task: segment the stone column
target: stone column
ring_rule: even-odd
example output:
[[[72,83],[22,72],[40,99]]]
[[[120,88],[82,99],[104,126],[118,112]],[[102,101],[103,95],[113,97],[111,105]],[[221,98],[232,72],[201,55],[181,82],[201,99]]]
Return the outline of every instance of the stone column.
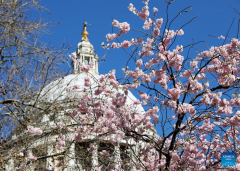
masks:
[[[70,146],[68,152],[68,171],[74,171],[75,167],[75,142],[73,142]]]
[[[75,64],[73,64],[74,66],[73,70],[73,74],[77,74],[78,67],[77,66],[76,62],[72,62]]]
[[[117,169],[117,170],[121,168],[121,162],[120,147],[118,142],[117,146],[114,146],[114,161],[115,169]]]
[[[85,55],[82,55],[81,58],[81,62],[84,63],[85,61],[84,62],[85,58]]]
[[[90,55],[89,58],[89,63],[92,62],[93,62],[92,57],[92,55]]]
[[[95,62],[95,68],[97,74],[98,72],[98,63],[97,58]]]
[[[48,169],[52,169],[54,167],[54,163],[52,161],[52,157],[48,157],[46,160],[46,168]],[[50,143],[47,147],[47,155],[49,156],[53,155],[53,145],[51,144]]]
[[[93,145],[97,148],[92,152],[92,169],[90,170],[95,171],[95,169],[98,165],[98,146],[96,142],[95,142],[91,145]]]
[[[90,64],[90,62],[93,62],[93,58],[92,55],[89,56],[89,64]],[[93,68],[90,69],[92,73],[94,73],[94,65]],[[95,65],[95,64],[94,64]]]

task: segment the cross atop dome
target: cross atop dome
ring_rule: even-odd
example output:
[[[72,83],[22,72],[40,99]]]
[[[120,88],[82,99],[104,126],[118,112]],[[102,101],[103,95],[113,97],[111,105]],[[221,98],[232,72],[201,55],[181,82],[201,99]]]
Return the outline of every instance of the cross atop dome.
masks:
[[[92,44],[89,42],[88,37],[89,33],[87,31],[87,22],[84,22],[84,24],[82,34],[82,38],[81,42],[78,43],[78,46],[76,52],[76,59],[81,63],[85,65],[89,65],[92,62],[94,64],[92,68],[91,68],[89,72],[92,74],[99,74],[98,71],[98,60],[99,60],[98,56],[94,53],[94,49]],[[73,62],[73,73],[71,74],[78,74],[82,73],[82,72],[78,64]]]

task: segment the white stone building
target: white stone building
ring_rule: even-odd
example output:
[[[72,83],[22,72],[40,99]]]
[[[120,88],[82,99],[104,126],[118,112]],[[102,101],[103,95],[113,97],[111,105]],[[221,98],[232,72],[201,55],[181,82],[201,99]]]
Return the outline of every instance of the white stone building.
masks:
[[[64,135],[64,128],[61,133],[65,136],[65,138],[73,141],[66,142],[66,148],[62,149],[56,149],[56,141],[59,137],[59,127],[62,125],[66,126],[72,124],[77,126],[77,121],[70,117],[69,113],[74,108],[76,108],[78,101],[76,96],[78,91],[89,91],[87,90],[83,90],[84,86],[84,79],[87,74],[81,71],[80,67],[75,63],[73,63],[73,73],[63,78],[58,79],[47,86],[44,89],[41,93],[42,102],[54,102],[56,111],[52,109],[50,113],[39,114],[36,120],[35,126],[43,129],[44,135],[38,136],[33,135],[28,137],[28,149],[24,155],[29,156],[36,156],[38,159],[34,162],[30,163],[31,167],[26,170],[42,170],[46,168],[50,170],[54,167],[56,171],[62,171],[93,170],[97,166],[102,165],[106,168],[110,165],[114,165],[114,167],[123,169],[124,170],[135,170],[131,162],[134,162],[134,156],[133,151],[136,155],[139,149],[139,145],[144,143],[135,144],[129,140],[128,142],[124,141],[120,141],[117,145],[113,145],[107,140],[96,141],[95,137],[90,136],[84,139],[80,142],[74,140],[75,134],[67,131]],[[76,52],[77,59],[86,64],[93,62],[94,64],[90,71],[91,75],[91,85],[90,89],[95,90],[98,85],[98,81],[100,77],[98,70],[98,58],[94,51],[93,45],[88,41],[88,33],[86,29],[86,22],[82,34],[82,40],[78,45]],[[14,168],[19,167],[20,161],[16,161],[16,159],[10,159],[6,166],[6,170],[14,170]],[[104,157],[99,154],[103,150],[108,150],[112,156],[112,162],[105,161]],[[80,89],[68,93],[65,88],[79,84]],[[128,94],[127,103],[130,104],[137,100],[130,91]],[[24,137],[26,133],[23,132],[18,135],[13,135],[11,141],[13,142],[21,136]],[[89,153],[90,144],[96,145],[97,149],[93,153]],[[138,108],[143,112],[145,111],[139,104]],[[117,164],[118,162],[126,159],[125,163]],[[63,166],[57,167],[58,163],[62,162]]]

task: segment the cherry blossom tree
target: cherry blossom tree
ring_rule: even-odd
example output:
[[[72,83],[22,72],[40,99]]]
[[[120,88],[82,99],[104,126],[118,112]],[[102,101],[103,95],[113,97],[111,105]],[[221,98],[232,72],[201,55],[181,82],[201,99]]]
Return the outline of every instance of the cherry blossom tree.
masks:
[[[135,69],[124,68],[126,80],[123,84],[124,89],[134,89],[138,91],[141,99],[141,104],[151,107],[146,113],[154,109],[156,110],[150,115],[151,121],[157,128],[159,137],[149,137],[142,133],[138,133],[130,129],[131,136],[136,136],[145,140],[147,139],[158,156],[154,160],[154,162],[146,163],[141,161],[146,161],[139,156],[138,161],[142,168],[149,170],[181,170],[193,168],[199,170],[217,169],[221,167],[221,153],[225,152],[234,151],[236,155],[236,161],[237,165],[235,169],[239,169],[239,127],[239,58],[240,42],[238,38],[228,38],[222,36],[218,37],[224,39],[224,44],[201,51],[197,49],[197,53],[195,58],[183,56],[182,53],[185,49],[195,47],[199,42],[185,46],[175,43],[178,36],[184,36],[183,27],[190,23],[195,17],[185,24],[176,30],[169,30],[172,22],[167,19],[164,23],[164,19],[157,16],[158,9],[154,7],[150,16],[149,0],[145,0],[143,10],[137,10],[131,2],[128,8],[131,12],[143,20],[143,28],[145,31],[142,36],[131,40],[121,40],[130,29],[130,24],[126,22],[121,23],[114,19],[111,26],[116,27],[121,31],[106,35],[107,41],[117,41],[101,45],[105,48],[132,48],[131,60],[135,61]],[[175,20],[181,13],[188,12],[189,7],[182,10],[173,20]],[[167,1],[167,10],[173,1]],[[145,153],[145,158],[149,158],[148,153]],[[229,171],[234,168],[228,168]]]
[[[45,131],[40,127],[27,126],[28,143],[34,141],[33,136],[48,137],[52,135],[56,136],[55,148],[68,160],[58,162],[56,168],[65,168],[74,161],[80,161],[74,167],[79,170],[153,170],[210,170],[224,169],[221,165],[221,153],[229,151],[235,151],[237,164],[235,168],[228,168],[224,170],[240,170],[239,165],[240,160],[239,151],[239,127],[240,115],[239,76],[240,42],[238,38],[218,37],[224,39],[224,44],[201,51],[197,51],[196,57],[192,58],[183,55],[184,50],[197,46],[200,42],[184,46],[175,43],[178,36],[184,36],[184,26],[188,25],[195,17],[191,18],[189,22],[175,30],[170,30],[171,20],[157,17],[158,10],[155,6],[151,11],[148,5],[149,0],[145,0],[142,10],[137,10],[131,2],[128,9],[143,21],[143,27],[142,36],[128,40],[121,40],[132,29],[129,23],[113,20],[112,26],[118,28],[117,32],[106,35],[107,40],[112,43],[102,44],[103,48],[124,48],[132,48],[131,59],[134,63],[134,68],[128,67],[123,68],[125,75],[124,82],[120,83],[115,76],[115,70],[105,75],[101,75],[99,79],[95,82],[94,76],[89,72],[93,64],[86,65],[77,60],[75,52],[71,56],[72,60],[77,63],[86,75],[83,86],[76,85],[67,87],[66,91],[70,94],[74,94],[78,97],[71,101],[65,101],[67,106],[61,106],[62,101],[57,103],[54,109],[64,108],[69,121],[65,123],[59,122],[49,131]],[[17,169],[26,169],[32,164],[43,159],[55,157],[51,155],[35,156],[22,154],[28,150],[13,152],[14,156],[19,156],[23,158]],[[129,94],[129,90],[137,90],[140,100],[135,99],[133,103],[126,103]],[[72,147],[80,151],[73,158]],[[178,18],[181,13],[187,12],[190,8],[185,8],[174,19]],[[166,1],[168,9],[173,1]],[[44,170],[55,170],[51,167]],[[85,139],[92,139],[86,143]],[[145,112],[140,106],[145,107]],[[90,157],[93,162],[89,161]]]

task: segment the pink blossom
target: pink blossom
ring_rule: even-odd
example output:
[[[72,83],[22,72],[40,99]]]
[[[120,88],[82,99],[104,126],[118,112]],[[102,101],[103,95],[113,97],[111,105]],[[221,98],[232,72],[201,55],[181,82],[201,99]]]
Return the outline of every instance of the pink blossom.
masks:
[[[81,62],[80,67],[81,71],[84,72],[88,73],[90,69],[90,66],[88,65],[86,65],[82,63]]]
[[[85,81],[84,85],[87,87],[91,86],[90,85],[90,77],[86,76],[88,77],[85,77],[84,81]]]
[[[169,39],[173,38],[175,34],[176,33],[172,30],[165,30],[164,36]]]
[[[161,54],[162,53],[157,53],[156,56],[159,61],[165,61],[166,59],[165,55]]]
[[[90,62],[89,64],[90,68],[93,68],[94,64],[94,62]]]
[[[162,103],[165,107],[169,107],[170,103],[169,105],[169,100],[166,100],[162,101]]]
[[[131,46],[131,43],[128,41],[124,40],[124,41],[121,45],[122,47],[127,48]]]
[[[63,164],[62,162],[58,162],[56,166],[56,167],[60,167],[64,165]]]
[[[195,112],[195,107],[190,104],[184,103],[183,104],[179,104],[177,110],[176,108],[175,113],[179,114],[184,113],[190,113],[191,115],[195,114],[196,110]]]
[[[136,10],[132,3],[130,3],[128,9],[134,13],[135,15],[136,13],[136,11],[134,10]]]
[[[99,101],[98,101],[94,103],[94,107],[98,107],[101,106],[101,102]]]
[[[94,95],[99,95],[105,90],[98,88],[100,89],[95,90]]]
[[[17,155],[19,156],[23,156],[25,155],[21,152]]]
[[[112,70],[108,75],[109,78],[113,80],[116,80],[116,76],[115,75],[116,71],[114,70]]]
[[[44,132],[39,128],[35,128],[31,126],[27,126],[28,132],[31,133],[38,135],[40,135]]]
[[[91,144],[90,145],[88,149],[88,150],[90,153],[94,152],[97,148],[95,145]]]
[[[238,39],[234,38],[235,39],[231,39],[231,44],[233,48],[235,48],[240,45],[240,42],[238,46],[238,41],[239,43]]]
[[[185,32],[181,29],[176,31],[176,35],[183,35],[184,33]]]
[[[76,89],[80,89],[80,86],[79,85],[75,85],[71,88]]]
[[[118,34],[113,33],[115,34],[108,34],[106,35],[107,41],[111,41],[115,39],[116,39],[117,35]]]
[[[117,48],[117,43],[113,42],[111,46],[113,48]]]
[[[77,115],[77,111],[75,110],[74,110],[71,115],[74,117]]]
[[[155,125],[150,122],[148,122],[146,126],[146,129],[151,129],[153,127],[155,127],[153,126]]]
[[[74,129],[70,128],[68,128],[66,129],[70,132],[74,132]]]
[[[209,94],[204,94],[202,99],[200,99],[201,101],[204,105],[208,105],[210,103],[210,99],[208,95]]]
[[[236,106],[240,107],[240,98],[236,98],[234,101],[234,103]]]
[[[142,59],[138,59],[140,60],[137,60],[136,64],[139,68],[143,63]]]
[[[150,76],[145,74],[142,79],[146,82],[149,83],[151,82],[151,77]]]
[[[112,23],[112,26],[118,27],[119,23],[118,21],[114,19]]]
[[[68,92],[72,90],[72,87],[70,86],[68,87],[66,87],[66,91]]]
[[[118,27],[120,30],[120,34],[126,34],[130,29],[130,25],[126,22],[122,22],[124,23],[119,23]]]
[[[173,101],[175,101],[179,99],[180,95],[182,92],[183,91],[179,88],[172,88],[174,89],[169,89],[168,92],[169,97],[170,96]]]
[[[186,78],[190,77],[192,72],[194,71],[190,70],[185,70],[184,73],[181,74],[181,77],[185,77]]]
[[[33,162],[37,160],[37,158],[33,156],[29,156],[28,158],[28,162],[29,161]]]
[[[150,96],[149,96],[145,93],[142,92],[140,95],[141,99],[146,100],[150,99],[152,97]]]
[[[72,53],[70,53],[72,54],[68,56],[74,61],[76,60],[76,52]]]
[[[176,152],[172,152],[171,154],[172,158],[174,161],[178,161],[179,160],[179,156]]]
[[[75,136],[75,140],[78,141],[82,141],[83,137],[82,139],[82,136],[79,134]]]
[[[152,25],[153,25],[153,21],[149,18],[150,19],[145,20],[143,28],[145,29],[143,30],[149,30]]]
[[[164,39],[163,43],[165,48],[171,43],[171,39],[169,38],[165,38],[167,39]]]
[[[197,79],[193,80],[192,78],[187,79],[190,81],[184,86],[185,90],[191,92],[192,94],[196,94],[202,90],[203,90],[203,88],[202,84],[197,81]]]
[[[221,99],[219,97],[215,92],[213,95],[213,97],[210,103],[212,106],[216,106],[220,103]]]
[[[135,100],[137,101],[133,101],[135,102],[133,103],[137,105],[142,104],[139,100]]]
[[[114,80],[112,80],[111,79],[110,84],[115,88],[119,86],[119,82]]]
[[[87,101],[81,101],[78,103],[78,107],[80,108],[78,108],[80,112],[85,113],[87,112],[88,108],[87,109],[88,106],[86,102]]]
[[[157,28],[161,28],[161,26],[163,22],[163,18],[159,18],[161,19],[157,19],[155,25]]]
[[[22,163],[18,169],[22,169],[26,168],[27,165],[24,163]]]
[[[154,36],[159,36],[160,32],[159,28],[155,27],[153,32]]]
[[[127,98],[127,97],[120,93],[117,93],[113,99],[112,102],[112,104],[118,107],[123,106],[125,105]]]
[[[198,61],[196,60],[194,60],[190,62],[191,69],[192,68],[198,68],[197,63],[198,65]]]
[[[151,66],[155,64],[158,64],[160,62],[156,59],[152,58],[149,62]]]
[[[103,150],[99,153],[104,156],[109,156],[110,155],[108,151],[104,150]]]
[[[58,139],[57,140],[57,148],[58,150],[62,150],[65,145],[65,135],[60,135]]]
[[[141,44],[145,43],[144,42],[142,38],[142,37],[136,40],[138,41],[135,43]]]
[[[138,13],[138,17],[144,20],[146,20],[149,15],[149,9],[148,11],[149,7],[148,6],[144,6],[146,7],[143,7],[141,12]]]
[[[54,168],[48,169],[44,168],[46,169],[43,169],[43,171],[54,171]]]
[[[155,13],[159,11],[158,10],[155,6],[153,9],[154,14]]]
[[[97,167],[96,166],[95,171],[101,171],[101,170],[103,166],[104,165]]]

